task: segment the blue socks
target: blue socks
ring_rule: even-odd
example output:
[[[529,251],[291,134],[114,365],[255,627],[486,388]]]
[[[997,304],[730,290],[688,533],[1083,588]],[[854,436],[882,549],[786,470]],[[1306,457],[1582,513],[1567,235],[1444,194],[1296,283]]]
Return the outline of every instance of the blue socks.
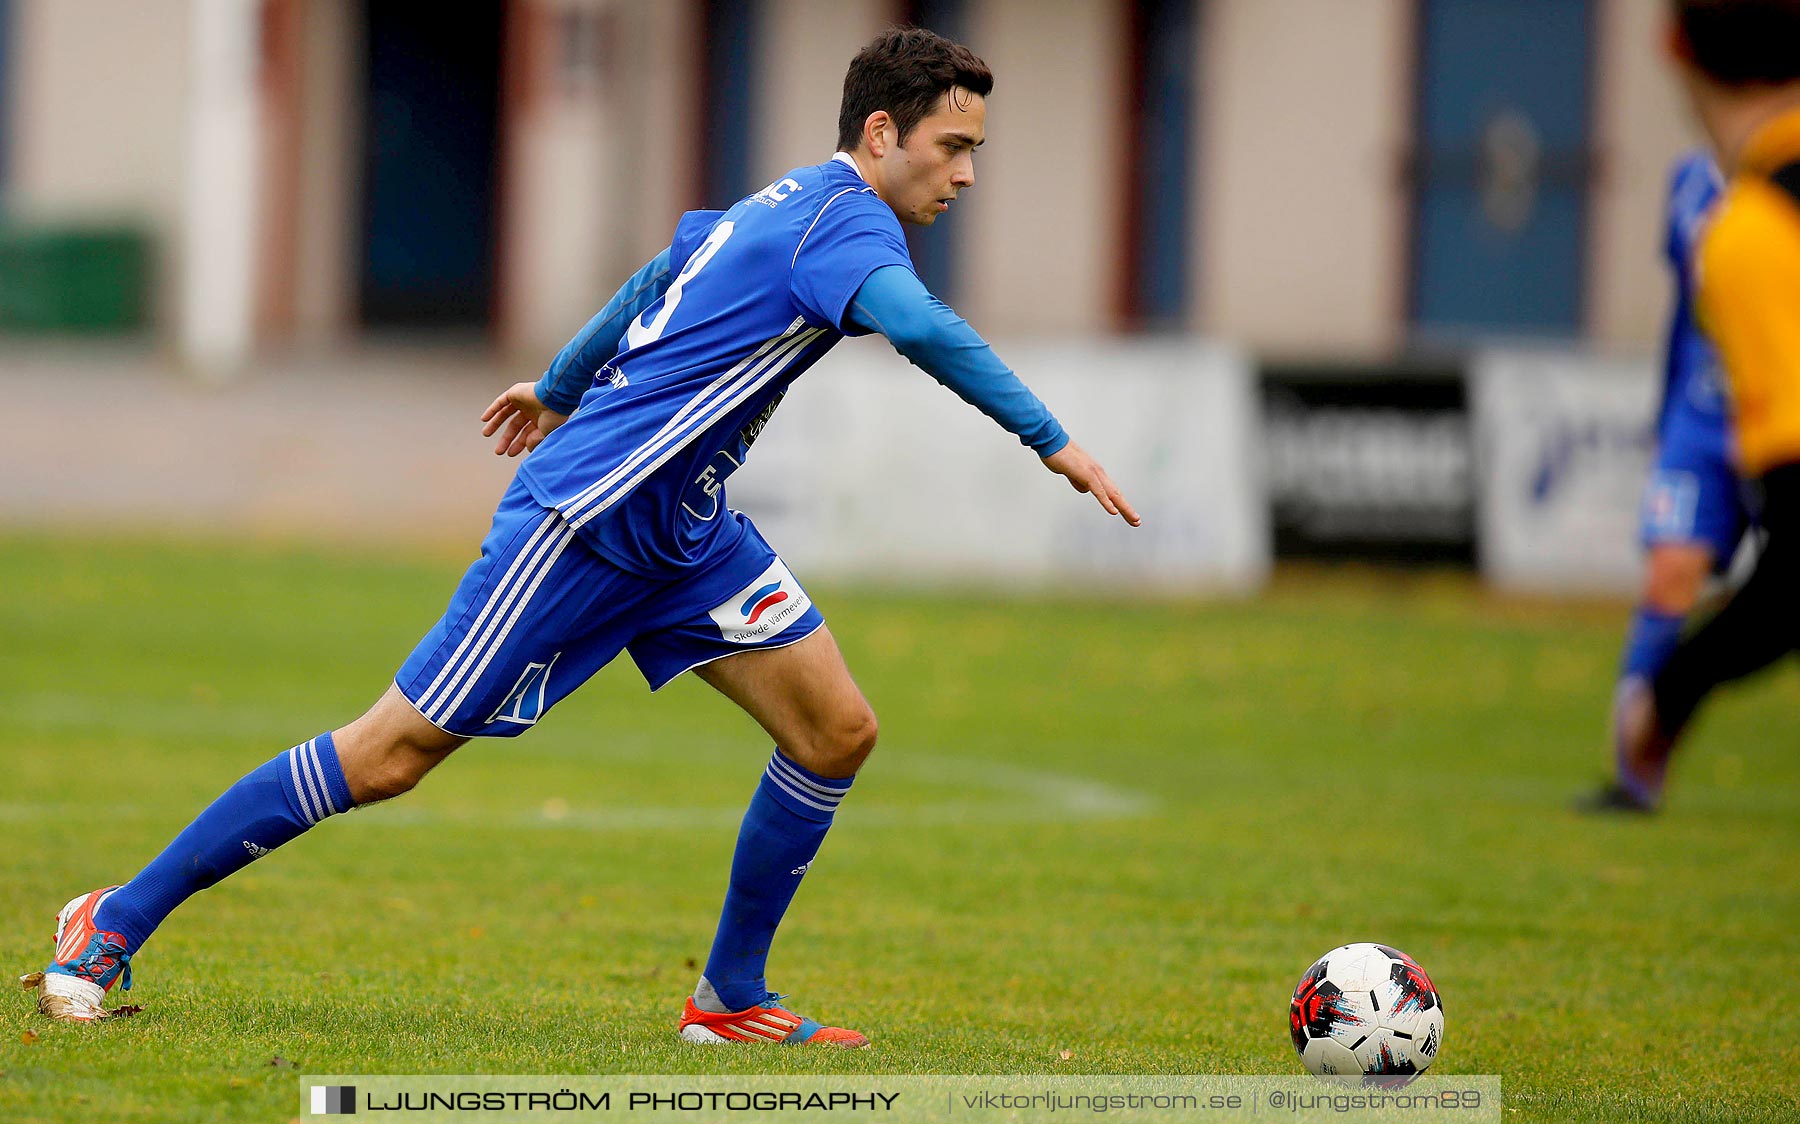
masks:
[[[1653,805],[1660,798],[1661,780],[1660,768],[1653,777],[1642,775],[1647,763],[1632,761],[1621,733],[1626,717],[1625,710],[1648,686],[1679,646],[1687,619],[1685,614],[1667,614],[1641,604],[1634,613],[1628,634],[1618,686],[1615,693],[1612,727],[1614,740],[1616,781],[1640,803]]]
[[[714,997],[724,1012],[755,1007],[766,1000],[765,967],[774,934],[829,828],[838,805],[849,791],[854,778],[832,779],[820,777],[775,750],[742,822],[720,923],[695,1001],[705,1009]]]
[[[213,802],[133,879],[105,899],[95,915],[96,928],[120,934],[135,952],[178,904],[308,830],[328,816],[350,810],[353,804],[330,733],[280,754],[249,773]],[[776,751],[771,757],[742,822],[721,919],[698,994],[732,1012],[756,1006],[767,998],[764,970],[773,936],[854,780],[820,777]]]
[[[1668,614],[1640,605],[1634,613],[1628,634],[1620,678],[1640,678],[1647,681],[1653,679],[1679,644],[1686,619],[1685,614]]]
[[[95,914],[96,928],[122,934],[129,949],[135,952],[174,908],[198,891],[210,887],[262,855],[293,839],[329,815],[347,811],[354,805],[329,732],[273,758],[245,776],[208,806],[165,850],[128,883],[105,899]]]

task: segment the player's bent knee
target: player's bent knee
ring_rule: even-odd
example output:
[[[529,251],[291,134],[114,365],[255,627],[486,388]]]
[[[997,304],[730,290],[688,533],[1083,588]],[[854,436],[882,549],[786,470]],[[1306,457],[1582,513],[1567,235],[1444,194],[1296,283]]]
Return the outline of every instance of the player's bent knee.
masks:
[[[856,767],[860,767],[874,749],[879,733],[879,724],[873,712],[865,709],[845,732],[842,744],[845,752],[846,759]]]
[[[1674,616],[1684,616],[1692,612],[1698,603],[1703,583],[1680,580],[1649,581],[1643,598],[1649,607],[1659,613]]]
[[[1693,611],[1700,599],[1710,570],[1711,556],[1702,549],[1653,550],[1646,576],[1643,598],[1646,604],[1657,612],[1670,615],[1683,616]]]
[[[358,804],[364,804],[394,798],[411,790],[422,779],[423,773],[390,766],[364,771],[352,785]]]
[[[341,760],[353,797],[359,805],[400,796],[414,788],[426,774],[447,756],[448,750],[439,752],[404,743],[392,743],[369,748]]]
[[[876,718],[872,711],[864,708],[820,731],[812,747],[814,762],[810,767],[823,776],[852,776],[859,770],[874,748],[879,730]]]
[[[334,734],[341,768],[358,805],[392,798],[411,790],[433,768],[466,740],[430,725],[396,690],[390,689],[369,712]]]

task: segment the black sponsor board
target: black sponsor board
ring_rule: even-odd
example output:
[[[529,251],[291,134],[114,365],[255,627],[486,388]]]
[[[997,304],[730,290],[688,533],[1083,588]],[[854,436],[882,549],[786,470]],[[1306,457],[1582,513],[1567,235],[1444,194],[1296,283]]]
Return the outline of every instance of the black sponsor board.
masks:
[[[1460,364],[1357,366],[1267,364],[1262,367],[1263,455],[1276,557],[1357,559],[1390,562],[1472,565],[1476,562],[1475,456],[1466,380]]]

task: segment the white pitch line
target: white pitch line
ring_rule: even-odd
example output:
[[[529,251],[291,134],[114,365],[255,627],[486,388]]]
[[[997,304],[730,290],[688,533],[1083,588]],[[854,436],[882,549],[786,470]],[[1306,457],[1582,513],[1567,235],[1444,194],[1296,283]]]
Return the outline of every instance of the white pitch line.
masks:
[[[1134,818],[1151,813],[1158,804],[1150,794],[1105,782],[1051,770],[945,755],[889,750],[871,767],[874,775],[862,784],[861,792],[881,783],[883,777],[904,780],[908,786],[952,788],[958,796],[905,806],[869,805],[852,790],[845,809],[846,823],[878,827],[926,825],[1059,823]],[[599,831],[676,830],[735,827],[742,819],[743,806],[567,807],[510,811],[442,810],[403,800],[371,807],[355,821],[394,827],[444,823],[529,829]],[[151,813],[142,803],[114,805],[106,809],[66,802],[29,803],[0,801],[0,823],[34,822],[103,812],[108,818],[134,818]],[[728,758],[721,756],[708,760],[722,770]],[[558,759],[582,755],[557,753]]]
[[[1048,823],[1135,818],[1153,812],[1157,802],[1149,794],[1065,773],[1001,763],[895,751],[880,764],[880,773],[905,775],[909,781],[935,782],[961,790],[984,789],[990,794],[907,806],[858,806],[853,790],[844,809],[845,822],[865,826],[899,826],[984,823]],[[360,821],[396,827],[441,823],[551,830],[615,831],[726,828],[741,822],[743,807],[696,806],[587,808],[557,806],[554,810],[502,813],[439,810],[403,805],[382,807]]]

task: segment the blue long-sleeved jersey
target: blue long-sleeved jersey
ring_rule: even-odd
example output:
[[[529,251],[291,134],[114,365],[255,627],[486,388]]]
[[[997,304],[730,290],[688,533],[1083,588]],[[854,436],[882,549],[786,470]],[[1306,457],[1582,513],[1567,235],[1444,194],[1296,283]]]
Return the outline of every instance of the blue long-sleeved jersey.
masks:
[[[724,480],[737,469],[792,380],[846,335],[881,332],[906,356],[1046,457],[1068,443],[1060,424],[973,330],[918,283],[895,215],[841,155],[821,165],[796,170],[724,212],[690,212],[681,219],[671,246],[640,269],[560,352],[537,384],[538,399],[553,410],[572,414],[523,464],[519,475],[541,503],[558,508],[593,547],[630,571],[651,574],[691,564],[719,546],[717,535],[737,533],[734,521],[721,519]]]

